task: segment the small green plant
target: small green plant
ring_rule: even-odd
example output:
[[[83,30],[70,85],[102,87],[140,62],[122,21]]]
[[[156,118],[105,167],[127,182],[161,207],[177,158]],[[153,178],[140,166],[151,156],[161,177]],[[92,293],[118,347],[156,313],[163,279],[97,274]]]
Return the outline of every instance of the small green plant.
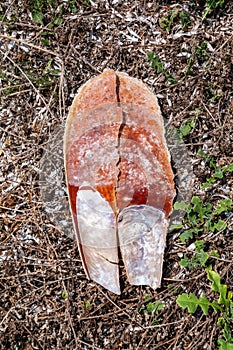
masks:
[[[150,294],[146,294],[144,297],[144,300],[147,300],[149,301],[145,303],[144,306],[139,309],[139,312],[145,312],[150,315],[151,319],[151,324],[152,326],[158,324],[158,322],[161,320],[157,318],[158,319],[154,320],[154,317],[159,315],[160,311],[164,308],[164,304],[160,301],[159,300],[152,302],[154,301],[151,301],[152,298]],[[151,300],[148,300],[149,298]]]
[[[158,315],[161,310],[163,309],[164,305],[163,303],[159,301],[154,301],[156,302],[148,302],[146,306],[146,310],[149,314],[153,314]]]
[[[195,121],[192,119],[188,119],[178,130],[178,132],[183,140],[183,137],[187,136],[194,127],[195,125]]]
[[[84,303],[83,304],[85,309],[88,309],[90,306],[90,301],[84,301]]]
[[[192,269],[200,267],[210,267],[212,263],[211,258],[212,257],[219,257],[217,251],[212,251],[209,253],[205,251],[205,244],[203,240],[199,240],[195,241],[195,249],[194,253],[195,253],[190,259],[186,256],[180,260],[180,265],[187,268],[191,270]]]
[[[214,9],[216,9],[223,6],[225,2],[225,0],[207,0],[205,4],[205,10],[203,12],[202,17],[202,21],[204,21],[208,14],[209,15],[212,11]]]
[[[44,17],[43,13],[45,13],[47,9],[47,5],[45,0],[31,0],[30,3],[30,7],[32,12],[32,17],[36,24],[41,25],[43,25],[43,21]]]
[[[164,62],[160,61],[159,55],[154,55],[154,52],[147,52],[147,59],[149,63],[150,61],[152,69],[153,68],[156,68],[158,74],[163,73],[168,81],[172,84],[173,84],[177,83],[177,79],[165,69],[163,67],[163,63]]]
[[[63,21],[62,17],[58,17],[55,13],[56,7],[56,1],[54,0],[30,0],[30,6],[32,17],[36,24],[41,25],[45,24],[44,23],[44,15],[50,10],[54,14],[55,18],[48,26],[48,28],[52,28],[55,25],[60,25]],[[63,11],[63,6],[59,6],[59,12],[62,13]]]
[[[232,205],[233,203],[231,199],[227,198],[226,199],[220,200],[220,201],[217,207],[214,211],[215,212],[213,213],[218,215],[224,213],[222,212],[229,213],[232,209]]]
[[[195,125],[195,121],[193,119],[189,118],[178,128],[174,128],[174,137],[175,135],[177,142],[179,139],[179,142],[183,141],[184,137],[187,136],[194,127]]]
[[[166,29],[168,33],[170,33],[176,21],[177,22],[179,19],[181,23],[183,29],[188,27],[189,25],[190,27],[191,21],[189,16],[187,13],[181,12],[176,8],[174,8],[169,12],[167,16],[162,17],[160,21],[160,26],[162,29]]]
[[[157,69],[157,73],[159,74],[159,73],[163,72],[163,63],[164,62],[160,61],[159,55],[154,55],[154,52],[147,52],[147,60],[151,63],[151,67]]]
[[[208,97],[208,101],[213,102],[218,102],[219,100],[222,96],[222,94],[218,94],[215,88],[211,87],[206,87],[205,90],[207,93]]]
[[[200,307],[204,314],[208,315],[210,308],[219,315],[217,325],[222,329],[223,338],[218,340],[218,345],[220,350],[233,350],[233,335],[231,331],[233,324],[233,293],[229,291],[227,285],[222,284],[221,281],[220,275],[214,271],[210,270],[207,270],[207,276],[208,280],[212,283],[211,287],[213,291],[219,294],[218,300],[210,301],[207,298],[203,293],[200,298],[192,293],[188,294],[184,293],[178,296],[176,303],[183,309],[187,308],[189,313],[195,313],[198,307]]]
[[[181,242],[184,242],[189,239],[192,239],[195,234],[206,231],[217,232],[215,231],[225,230],[227,227],[227,223],[223,220],[219,218],[219,208],[216,213],[216,211],[214,211],[212,206],[210,203],[204,204],[202,200],[198,196],[193,196],[190,204],[187,204],[183,201],[174,203],[174,210],[182,210],[186,212],[186,214],[183,219],[181,224],[174,224],[170,226],[170,230],[179,229],[183,229],[183,232],[181,232],[180,237]],[[223,204],[221,200],[218,205],[221,207],[226,204],[225,199]]]
[[[166,70],[164,68],[163,72],[166,78],[169,82],[169,83],[174,84],[178,83],[177,82],[177,79],[171,74]]]
[[[57,26],[58,26],[63,23],[63,18],[59,16],[57,17],[55,16],[54,20],[53,20],[49,23],[48,28],[51,29]],[[61,11],[62,13],[62,10]]]
[[[43,15],[40,11],[36,10],[35,9],[32,13],[32,17],[36,24],[41,25],[43,25],[43,20],[44,16]]]
[[[190,74],[190,72],[196,60],[197,60],[201,63],[208,61],[208,60],[210,57],[210,56],[207,51],[207,44],[206,42],[202,42],[201,45],[196,47],[195,52],[192,56],[190,56],[188,61],[187,66],[185,73],[184,72],[185,77]],[[204,68],[209,69],[210,66],[207,66]]]
[[[182,27],[183,29],[190,26],[191,25],[191,21],[189,15],[186,13],[181,12],[179,15],[181,22]]]
[[[60,74],[60,70],[56,68],[54,70],[53,65],[54,60],[52,59],[50,59],[47,64],[45,68],[45,72],[48,74],[55,76],[59,75]]]
[[[198,155],[204,158],[206,162],[209,166],[212,171],[213,169],[213,173],[211,177],[206,179],[206,181],[202,184],[202,188],[206,188],[210,187],[220,179],[222,179],[228,171],[229,172],[233,172],[233,163],[231,163],[227,165],[222,167],[216,164],[213,157],[210,157],[205,153],[201,150],[199,152],[198,150]]]
[[[193,66],[195,62],[195,60],[194,56],[190,56],[187,66],[186,70],[184,74],[185,74],[185,78],[190,73],[191,69]]]
[[[178,17],[179,12],[177,8],[175,8],[170,11],[168,15],[161,18],[160,25],[162,29],[166,29],[169,33],[170,32],[174,24],[174,20]]]
[[[68,295],[67,297],[67,293],[64,289],[61,294],[61,296],[63,299],[67,299]]]
[[[75,14],[78,10],[76,6],[76,1],[75,0],[71,0],[69,3],[70,8],[72,13]]]
[[[198,59],[202,62],[207,61],[209,58],[210,57],[208,53],[207,52],[207,42],[203,41],[200,46],[197,46],[195,50],[195,53]]]

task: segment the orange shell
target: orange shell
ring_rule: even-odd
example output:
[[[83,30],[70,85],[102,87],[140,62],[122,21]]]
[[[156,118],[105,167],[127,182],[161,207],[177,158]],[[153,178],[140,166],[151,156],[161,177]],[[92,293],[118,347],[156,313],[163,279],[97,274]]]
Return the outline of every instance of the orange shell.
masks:
[[[170,158],[164,135],[164,126],[163,121],[156,97],[143,83],[123,73],[105,70],[102,74],[88,81],[79,91],[71,107],[66,126],[65,141],[65,166],[71,209],[81,256],[87,275],[108,289],[118,294],[120,293],[119,280],[117,243],[119,242],[129,281],[133,284],[149,284],[155,288],[160,285],[163,253],[169,216],[172,210],[172,204],[175,193]],[[156,267],[147,272],[148,266],[152,263]],[[143,232],[145,225],[149,233]],[[157,253],[151,250],[152,245]]]

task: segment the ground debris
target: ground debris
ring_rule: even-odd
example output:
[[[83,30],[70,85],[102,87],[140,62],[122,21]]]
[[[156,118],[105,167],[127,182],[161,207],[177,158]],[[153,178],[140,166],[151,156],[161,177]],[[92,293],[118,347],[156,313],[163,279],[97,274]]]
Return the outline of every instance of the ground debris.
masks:
[[[78,349],[171,349],[188,350],[215,349],[220,333],[216,323],[215,315],[204,316],[197,311],[193,316],[184,312],[176,305],[177,294],[189,291],[197,295],[202,289],[208,297],[209,290],[202,269],[184,270],[179,264],[180,259],[178,253],[185,253],[177,236],[168,237],[161,288],[155,292],[148,287],[132,287],[127,283],[122,261],[120,267],[123,278],[121,296],[116,296],[86,279],[75,242],[56,226],[45,207],[40,187],[41,160],[47,149],[47,143],[57,127],[64,126],[69,107],[78,89],[81,85],[107,68],[125,72],[142,80],[158,95],[163,115],[177,130],[191,119],[195,121],[195,127],[183,138],[192,161],[195,177],[193,193],[216,207],[220,198],[233,198],[231,173],[227,174],[209,189],[203,190],[200,185],[211,175],[211,170],[197,152],[203,150],[222,166],[232,163],[232,21],[233,5],[225,0],[223,7],[214,10],[202,21],[204,5],[198,1],[165,2],[127,1],[25,1],[17,2],[6,0],[0,4],[0,57],[1,61],[0,76],[0,189],[0,349],[24,350],[39,349],[73,350]],[[217,250],[220,256],[215,266],[227,285],[232,286],[232,224],[229,216],[229,230],[205,238],[210,250]],[[147,60],[146,53],[153,51],[164,69],[160,74]],[[147,304],[159,300],[165,305],[159,314],[148,312]],[[59,184],[62,196],[66,197],[65,182]],[[189,16],[190,22],[181,22],[181,13]],[[169,19],[167,28],[161,25],[161,18]],[[171,12],[178,8],[177,16],[171,22]]]

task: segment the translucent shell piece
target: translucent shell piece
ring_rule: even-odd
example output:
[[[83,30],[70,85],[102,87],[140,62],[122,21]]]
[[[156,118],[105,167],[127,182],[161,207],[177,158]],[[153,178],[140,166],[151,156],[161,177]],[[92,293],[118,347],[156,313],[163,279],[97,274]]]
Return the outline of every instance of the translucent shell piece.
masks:
[[[163,255],[166,241],[166,234],[168,223],[163,212],[160,210],[150,206],[144,205],[134,205],[123,209],[119,216],[118,231],[119,229],[119,240],[122,256],[125,264],[129,282],[134,285],[143,285],[147,284],[156,289],[160,283],[162,272]]]
[[[118,263],[118,245],[119,243],[129,282],[136,285],[145,284],[157,289],[161,282],[163,257],[169,216],[172,210],[172,202],[175,195],[170,158],[165,141],[163,121],[156,97],[143,83],[123,73],[106,70],[100,75],[86,83],[79,91],[71,107],[67,122],[64,142],[65,164],[70,206],[80,253],[87,276],[116,294],[120,294]]]

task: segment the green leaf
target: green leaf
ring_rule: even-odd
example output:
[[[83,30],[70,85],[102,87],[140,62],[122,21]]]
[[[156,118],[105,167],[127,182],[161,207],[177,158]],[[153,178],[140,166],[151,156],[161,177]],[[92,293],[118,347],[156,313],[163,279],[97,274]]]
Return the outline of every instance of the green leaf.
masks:
[[[150,294],[146,294],[144,297],[144,300],[146,300],[150,298],[152,296]]]
[[[186,76],[189,74],[192,67],[195,61],[195,59],[192,55],[189,59],[185,73],[185,77]]]
[[[209,8],[214,9],[215,9],[220,6],[220,7],[224,5],[225,0],[217,0],[219,1],[213,0],[206,0],[206,4]]]
[[[206,262],[207,262],[210,256],[209,255],[206,251],[205,253],[203,250],[198,254],[197,254],[196,258],[199,262],[202,267],[205,267],[206,266]]]
[[[51,66],[52,66],[53,59],[50,59],[47,64],[45,68],[45,71],[48,72],[51,70]]]
[[[225,340],[223,339],[218,339],[218,344],[220,345],[219,349],[222,350],[233,350],[233,340],[231,336],[230,338]],[[218,327],[219,325],[222,329],[222,324],[221,326],[219,322],[218,323]]]
[[[227,198],[227,199],[220,200],[220,201],[217,207],[214,212],[214,214],[220,214],[224,212],[230,211],[232,208],[232,200]]]
[[[170,23],[169,20],[167,16],[165,16],[161,18],[160,25],[162,29],[167,29],[168,31],[169,33],[171,29],[170,27]]]
[[[210,254],[211,257],[214,257],[219,258],[220,257],[218,251],[216,250],[212,250]]]
[[[53,23],[56,25],[60,25],[63,21],[64,20],[60,17],[59,17],[55,19]]]
[[[180,239],[183,244],[186,240],[194,238],[193,237],[194,233],[198,232],[197,231],[196,229],[191,229],[187,230],[181,233],[180,235]]]
[[[221,316],[218,320],[217,325],[222,328],[223,335],[226,341],[229,342],[233,342],[233,339],[231,335],[231,327],[228,321],[222,317]]]
[[[212,283],[211,288],[212,286],[213,291],[218,292],[220,295],[218,302],[219,305],[225,305],[226,307],[229,306],[230,302],[229,296],[227,294],[227,285],[225,285],[221,284],[221,279],[219,274],[214,271],[210,270],[207,272],[207,276],[208,278]]]
[[[151,67],[153,68],[157,68],[157,72],[158,74],[162,72],[163,72],[163,64],[160,60],[159,62],[159,55],[154,56],[154,52],[147,52],[147,59],[150,63],[151,61]]]
[[[170,16],[170,21],[173,23],[174,20],[177,16],[179,12],[177,8],[176,8],[172,10]]]
[[[213,301],[212,304],[213,305],[211,305],[215,312],[219,312],[217,311],[223,312],[223,310],[219,304],[215,301]]]
[[[183,224],[173,224],[169,226],[169,231],[178,230],[183,228]]]
[[[221,287],[220,275],[214,271],[211,270],[207,272],[207,276],[210,282],[212,282],[211,288],[212,286],[213,291],[220,293]]]
[[[218,166],[215,171],[213,175],[213,177],[220,179],[222,179],[224,175],[223,171],[221,167],[222,166]]]
[[[177,83],[177,79],[171,74],[167,71],[165,70],[163,71],[166,78],[171,84],[176,84]]]
[[[193,211],[195,211],[197,213],[202,213],[202,207],[203,203],[201,199],[199,197],[195,196],[193,196],[191,200],[191,202],[193,205]]]
[[[187,256],[183,256],[185,257],[181,259],[180,262],[180,266],[186,267],[187,268],[191,270],[192,269],[196,267],[196,264],[193,257],[190,259],[187,258]]]
[[[150,302],[146,305],[146,309],[149,314],[155,313],[157,316],[160,310],[161,311],[163,309],[164,305],[162,302],[158,301],[154,302]]]
[[[196,254],[190,259],[187,258],[187,256],[183,256],[185,257],[180,261],[180,265],[189,269],[191,269],[199,267],[206,267],[206,263],[210,257],[210,255],[202,249],[204,249],[204,241],[202,240],[196,241],[195,244],[196,248],[195,249]]]
[[[90,301],[84,301],[84,308],[87,309],[90,307]]]
[[[209,203],[207,203],[204,207],[203,209],[205,218],[209,218],[210,214],[212,214],[213,209],[211,204]]]
[[[219,350],[233,350],[233,342],[229,343],[230,342],[223,340],[225,339],[219,339],[218,342],[219,346],[220,344]]]
[[[216,178],[214,177],[210,177],[212,178],[208,178],[207,177],[206,182],[202,183],[201,187],[205,189],[212,186],[216,181]]]
[[[203,293],[200,299],[199,299],[192,293],[188,294],[184,293],[180,295],[179,295],[176,301],[179,306],[184,309],[187,308],[188,310],[188,312],[193,313],[196,311],[198,306],[200,306],[204,314],[207,315],[208,313],[209,306],[211,306],[211,304],[208,300],[204,294]]]
[[[179,202],[175,202],[174,205],[174,209],[177,210],[186,210],[187,206],[187,204],[183,201]]]
[[[40,11],[34,10],[32,13],[32,17],[34,21],[38,24],[44,25],[43,24],[43,15]]]
[[[208,8],[204,10],[202,16],[202,21],[204,21],[207,15],[211,13],[211,12],[210,8]]]
[[[162,72],[163,70],[163,64],[160,60],[159,62],[159,55],[157,55],[153,58],[155,59],[152,61],[152,68],[157,68],[157,72],[158,74]]]
[[[184,124],[186,125],[182,125],[179,130],[182,136],[187,136],[191,130],[193,128],[188,124]]]
[[[226,172],[233,172],[233,163],[232,163],[228,165],[223,167],[224,174]]]
[[[202,294],[199,302],[199,306],[200,306],[202,310],[205,315],[208,315],[208,312],[209,306],[212,306],[212,303],[208,301],[208,300],[205,295],[206,294]]]
[[[65,290],[63,290],[61,294],[61,295],[63,299],[67,299],[67,294]]]
[[[208,154],[204,153],[204,151],[203,150],[199,150],[197,153],[197,155],[201,156],[202,157],[203,157],[207,162],[209,158]]]
[[[154,56],[154,52],[150,51],[146,53],[148,61],[151,62],[153,60]]]
[[[56,75],[60,74],[61,71],[58,69],[54,69],[50,72],[52,75]]]
[[[195,248],[196,246],[195,251],[199,252],[203,250],[205,246],[204,240],[199,240],[195,241]]]
[[[42,39],[42,44],[46,46],[49,46],[50,43],[48,39],[46,38],[44,39]]]
[[[199,302],[198,298],[192,293],[189,295],[185,293],[184,293],[180,295],[179,295],[176,301],[179,306],[183,309],[187,308],[188,310],[188,312],[193,313],[195,312],[198,306],[198,302]]]
[[[191,22],[190,18],[188,14],[184,13],[181,12],[179,15],[179,16],[181,20],[181,24],[183,29],[186,27],[188,27],[191,23]]]
[[[221,220],[218,221],[218,222],[214,224],[214,229],[217,231],[225,230],[227,227],[227,223],[225,221]]]

